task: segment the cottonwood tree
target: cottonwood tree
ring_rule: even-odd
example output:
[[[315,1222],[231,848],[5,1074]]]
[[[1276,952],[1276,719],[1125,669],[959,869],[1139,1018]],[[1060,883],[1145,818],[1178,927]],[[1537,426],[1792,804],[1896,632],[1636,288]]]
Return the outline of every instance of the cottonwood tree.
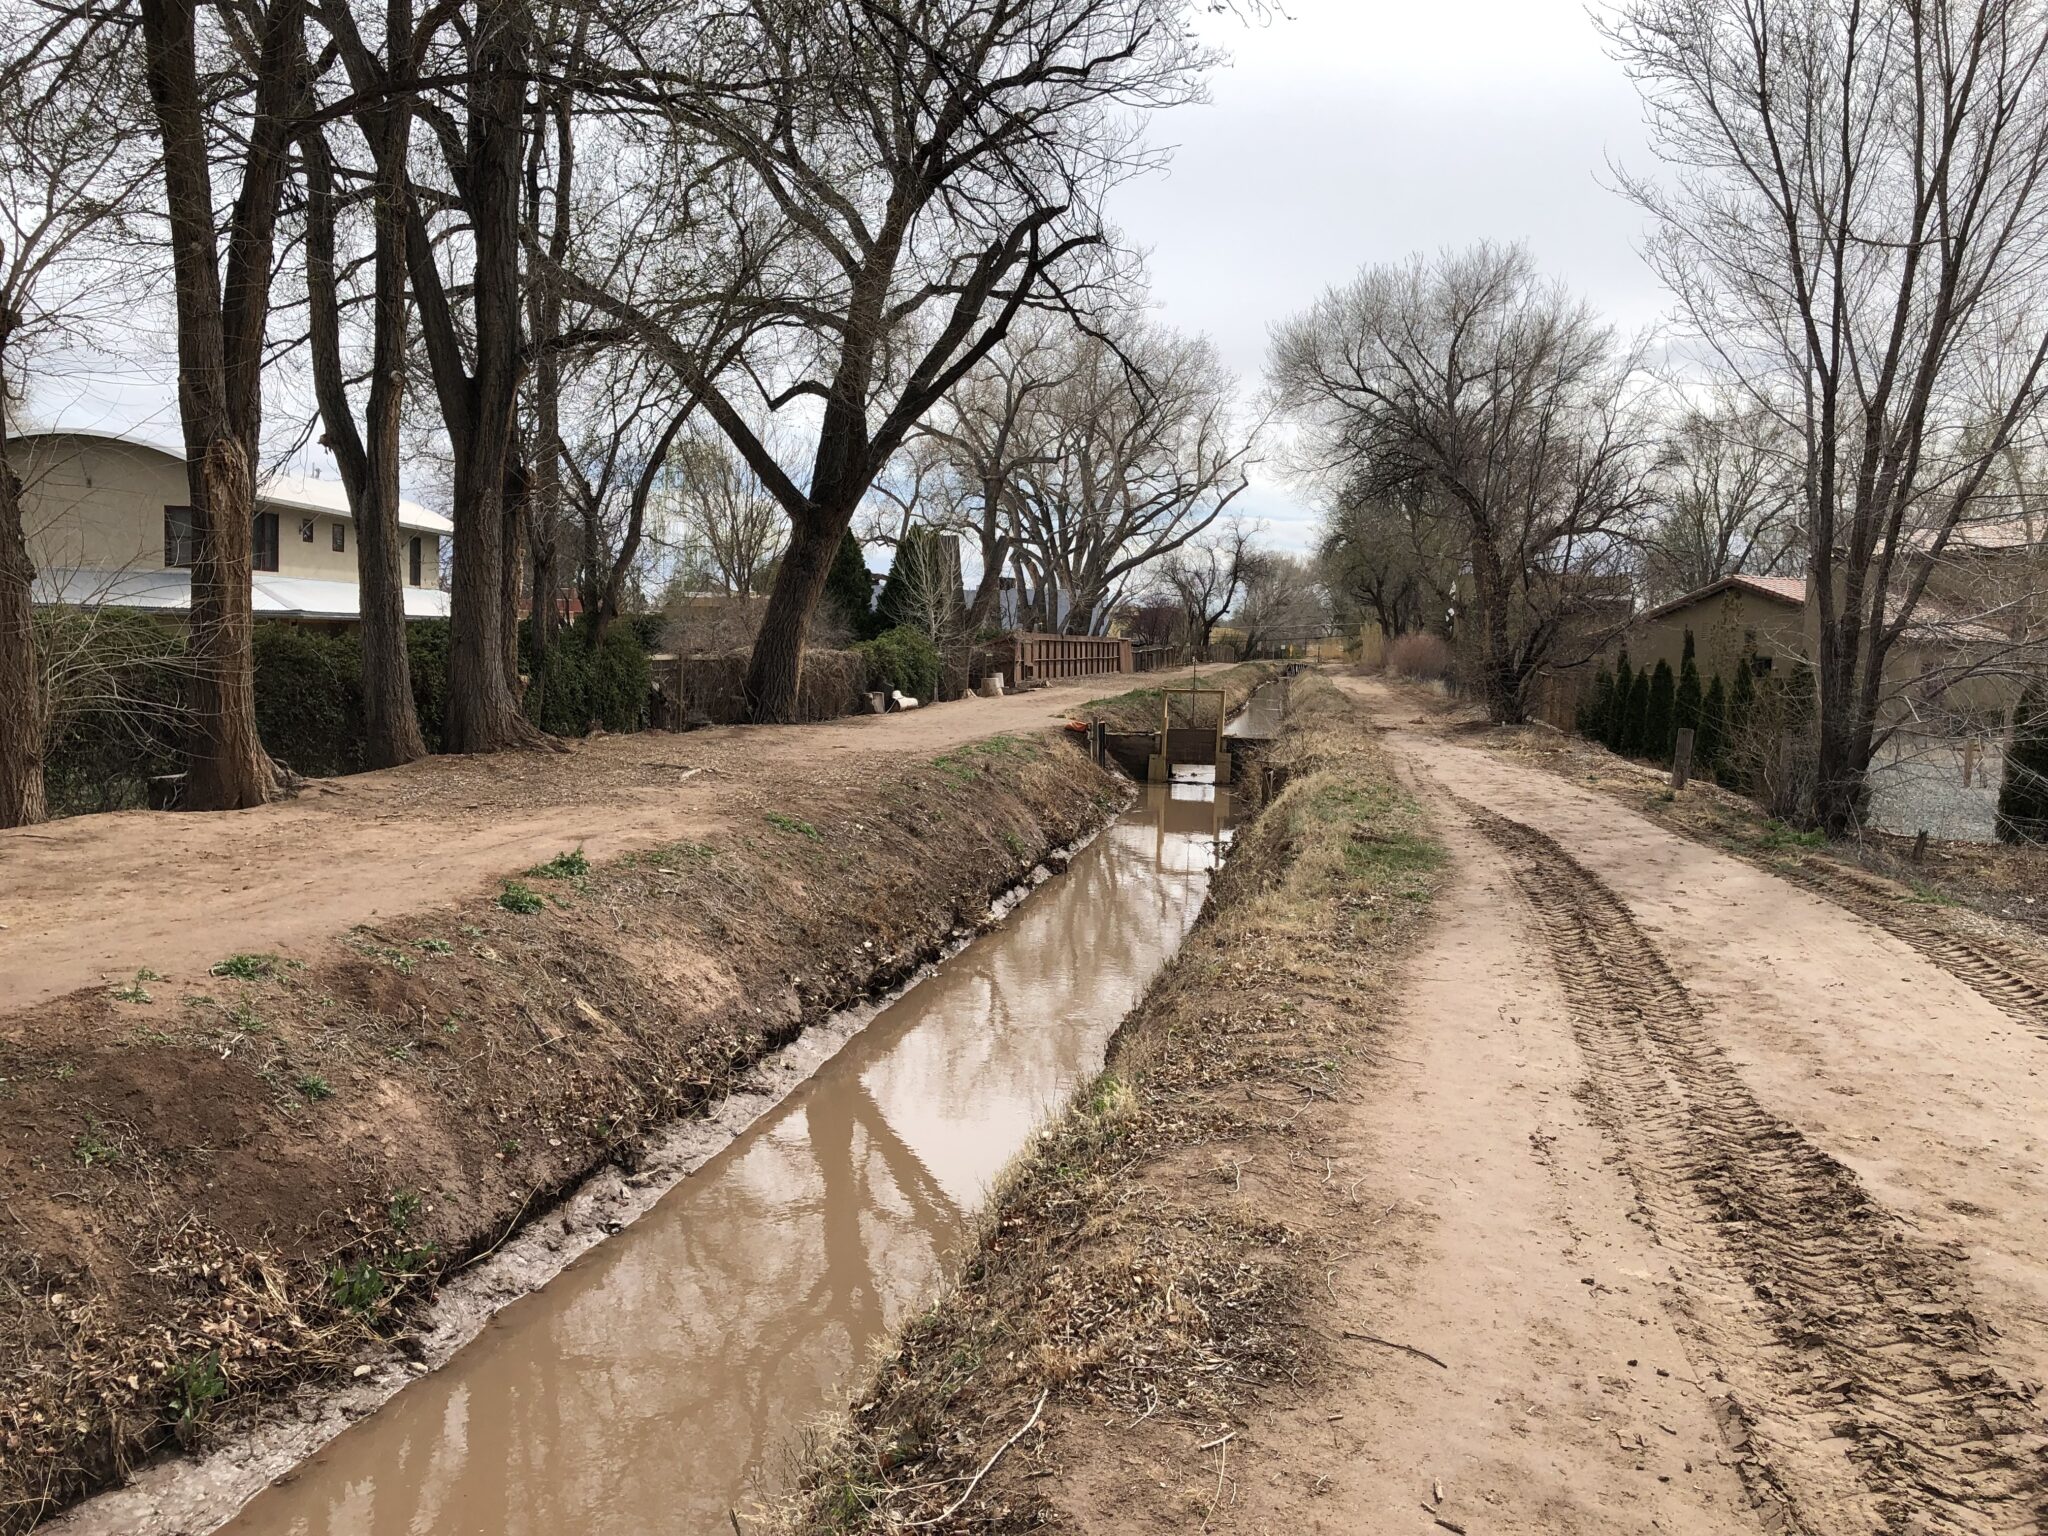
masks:
[[[252,554],[265,335],[270,308],[278,215],[300,90],[292,62],[301,44],[302,0],[275,0],[226,12],[197,0],[138,0],[146,78],[159,147],[176,321],[180,414],[197,542],[191,580],[192,701],[196,723],[181,805],[190,810],[228,810],[260,805],[279,793],[280,779],[257,735],[254,700]],[[216,54],[225,54],[254,80],[248,90],[215,90]],[[235,185],[225,207],[215,201],[215,164],[225,165]],[[201,49],[209,56],[202,84]]]
[[[1645,576],[1649,597],[1660,600],[1696,590],[1733,574],[1769,575],[1798,574],[1805,564],[1797,438],[1787,429],[1780,413],[1750,406],[1736,396],[1686,407],[1665,434],[1655,485],[1656,507],[1645,533]]]
[[[1492,720],[1521,721],[1531,680],[1550,665],[1582,662],[1600,642],[1605,616],[1626,617],[1621,580],[1629,537],[1647,500],[1649,423],[1635,360],[1591,311],[1539,276],[1522,248],[1486,246],[1367,270],[1276,330],[1269,372],[1282,400],[1299,418],[1327,472],[1354,474],[1369,494],[1414,493],[1425,514],[1450,521],[1466,573],[1458,629]]]
[[[1064,343],[1073,355],[1031,419],[1036,450],[1013,476],[1014,562],[1027,572],[1041,609],[1036,620],[1046,628],[1081,634],[1098,632],[1133,574],[1187,546],[1220,518],[1247,487],[1258,427],[1240,419],[1235,384],[1206,338],[1186,337],[1142,318],[1126,318],[1103,332],[1068,331]]]
[[[34,34],[18,31],[24,17],[10,16],[0,38],[11,64],[0,71],[0,827],[38,823],[48,814],[43,763],[52,723],[51,671],[67,667],[63,655],[44,655],[36,619],[33,570],[23,518],[23,471],[8,440],[27,390],[30,370],[70,346],[93,339],[133,299],[138,285],[121,246],[132,239],[138,196],[153,171],[132,129],[133,114],[121,107],[131,70],[127,40],[117,28],[88,27],[56,49],[38,48]]]
[[[1277,647],[1304,642],[1327,632],[1328,606],[1314,563],[1278,552],[1257,551],[1248,562],[1240,601],[1230,618],[1242,637],[1243,657],[1250,658]]]
[[[315,14],[346,42],[332,53],[345,64],[335,92],[356,102],[348,116],[365,149],[369,168],[359,176],[360,196],[345,189],[309,59],[326,48],[303,47],[297,61],[309,88],[299,142],[305,197],[304,226],[308,359],[324,444],[334,457],[354,524],[358,585],[365,762],[372,767],[394,766],[425,756],[426,747],[413,696],[407,638],[399,508],[404,410],[412,313],[406,285],[412,189],[407,171],[414,122],[415,40],[411,0],[387,0],[378,46],[367,45],[347,5],[320,5]],[[367,387],[360,423],[352,394],[344,310],[361,302],[368,307]],[[370,280],[367,294],[352,292],[342,272],[344,214],[367,214]]]
[[[1162,558],[1157,573],[1179,608],[1183,633],[1200,657],[1206,658],[1215,630],[1239,600],[1250,561],[1256,560],[1255,529],[1235,515],[1226,517],[1208,532]]]
[[[871,485],[917,423],[1034,307],[1086,307],[1091,266],[1107,239],[1099,208],[1110,186],[1159,162],[1131,127],[1129,109],[1191,99],[1210,57],[1189,38],[1184,0],[854,0],[839,6],[677,6],[637,36],[638,65],[612,87],[619,97],[637,92],[670,133],[645,164],[663,178],[679,163],[713,160],[738,182],[727,200],[747,217],[706,221],[701,199],[671,197],[652,175],[642,189],[660,217],[634,223],[636,248],[672,276],[667,292],[623,296],[613,280],[620,244],[595,237],[576,275],[583,297],[651,342],[692,334],[708,289],[727,289],[745,302],[753,334],[736,367],[716,375],[679,355],[671,363],[703,392],[704,408],[783,508],[791,526],[745,681],[755,719],[789,720],[795,711],[805,636],[839,543]],[[756,417],[794,408],[816,423],[803,468],[785,468],[756,429]]]
[[[1370,618],[1388,639],[1407,633],[1444,631],[1456,599],[1456,580],[1460,565],[1456,520],[1443,514],[1431,501],[1437,493],[1425,483],[1411,482],[1376,490],[1369,475],[1348,475],[1323,518],[1317,551],[1323,579],[1334,609],[1343,619]]]
[[[674,451],[674,486],[664,510],[691,564],[717,581],[726,595],[743,599],[755,597],[770,578],[785,541],[787,523],[780,506],[759,479],[723,438],[702,432],[685,439]]]
[[[1660,174],[1627,177],[1624,186],[1657,221],[1651,256],[1716,368],[1742,387],[1759,409],[1781,411],[1797,438],[1815,637],[1815,824],[1839,832],[1858,821],[1879,730],[1887,659],[1912,629],[1928,579],[2018,430],[2040,410],[2048,345],[2048,9],[2018,0],[1961,0],[1936,6],[1830,0],[1796,6],[1753,0],[1623,0],[1604,23],[1614,51],[1641,86]]]

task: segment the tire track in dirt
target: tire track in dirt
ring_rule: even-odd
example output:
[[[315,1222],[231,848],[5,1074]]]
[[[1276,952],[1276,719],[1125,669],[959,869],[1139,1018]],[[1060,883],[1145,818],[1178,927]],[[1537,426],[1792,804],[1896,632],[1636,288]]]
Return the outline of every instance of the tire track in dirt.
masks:
[[[1989,935],[1959,933],[1928,910],[1916,910],[1883,888],[1875,888],[1848,871],[1804,862],[1787,864],[1757,860],[1763,866],[1888,932],[2043,1038],[2048,1038],[2048,959]]]
[[[2008,1378],[1985,1352],[1989,1326],[1970,1312],[1954,1249],[1925,1242],[1867,1194],[1855,1174],[1762,1107],[1709,1034],[1700,1010],[1617,896],[1554,841],[1536,830],[1460,799],[1462,811],[1506,857],[1513,877],[1534,910],[1565,992],[1572,1026],[1649,1221],[1663,1244],[1704,1266],[1687,1280],[1695,1321],[1729,1381],[1730,1438],[1749,1443],[1743,1476],[1782,1529],[1801,1532],[2018,1533],[2048,1530],[2048,1431],[2031,1388]]]

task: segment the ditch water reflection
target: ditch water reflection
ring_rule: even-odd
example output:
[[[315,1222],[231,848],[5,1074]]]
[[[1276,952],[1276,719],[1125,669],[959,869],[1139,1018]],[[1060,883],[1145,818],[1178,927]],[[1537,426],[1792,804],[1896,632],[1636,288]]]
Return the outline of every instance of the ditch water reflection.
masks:
[[[476,1340],[249,1504],[225,1529],[239,1536],[556,1536],[726,1532],[728,1513],[783,1470],[800,1427],[841,1401],[880,1335],[931,1292],[990,1184],[1043,1120],[1099,1068],[1108,1035],[1176,949],[1198,912],[1227,833],[1228,798],[1175,798],[1155,788],[1013,914],[884,1011],[809,1080],[624,1232],[592,1250],[543,1289],[505,1309]]]

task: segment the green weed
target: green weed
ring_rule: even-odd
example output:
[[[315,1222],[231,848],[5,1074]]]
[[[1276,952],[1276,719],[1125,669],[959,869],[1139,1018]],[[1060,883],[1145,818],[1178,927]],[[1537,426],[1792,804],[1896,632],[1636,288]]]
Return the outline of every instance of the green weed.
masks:
[[[529,887],[518,881],[507,880],[497,900],[500,907],[515,914],[530,915],[540,912],[545,904],[544,899]]]
[[[778,812],[771,811],[766,814],[765,819],[780,830],[802,836],[814,842],[823,841],[823,835],[817,827],[804,819]]]
[[[296,1079],[294,1087],[306,1099],[317,1102],[332,1097],[333,1089],[327,1080],[322,1076],[307,1074]]]
[[[454,953],[454,945],[448,940],[430,937],[417,941],[416,948],[424,953],[435,955],[447,955]]]
[[[330,1297],[334,1304],[346,1310],[359,1313],[367,1311],[382,1297],[386,1288],[386,1276],[374,1265],[366,1260],[350,1265],[336,1264],[330,1267],[328,1281]]]
[[[268,978],[274,975],[279,964],[278,957],[271,954],[236,954],[211,966],[209,975],[254,981]]]
[[[109,994],[112,999],[121,1002],[137,1004],[149,1004],[152,1000],[152,995],[138,982],[112,989]]]
[[[1760,840],[1760,846],[1768,850],[1824,848],[1827,843],[1826,833],[1819,831],[1804,831],[1796,829],[1781,821],[1773,819],[1767,823]]]
[[[531,867],[524,872],[528,877],[552,880],[578,878],[589,874],[591,865],[580,847],[574,850],[561,853],[548,861]]]
[[[198,1421],[209,1406],[226,1394],[227,1384],[218,1350],[209,1350],[203,1355],[173,1362],[166,1377],[174,1393],[170,1405],[180,1424],[190,1425]]]
[[[121,1154],[118,1146],[102,1137],[98,1124],[91,1124],[88,1129],[77,1134],[74,1139],[74,1153],[81,1164],[89,1168],[99,1166],[113,1166],[120,1162]]]

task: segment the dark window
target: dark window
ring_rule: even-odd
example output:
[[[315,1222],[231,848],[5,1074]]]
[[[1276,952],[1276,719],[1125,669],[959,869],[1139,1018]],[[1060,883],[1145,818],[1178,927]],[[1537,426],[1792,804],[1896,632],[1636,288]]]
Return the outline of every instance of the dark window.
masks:
[[[415,536],[410,539],[409,550],[409,584],[416,587],[422,585],[423,553],[423,541],[421,537]]]
[[[276,572],[279,568],[279,519],[277,513],[259,512],[253,516],[251,569],[267,572]]]
[[[310,517],[300,519],[299,534],[302,543],[313,543],[315,538],[315,520]]]
[[[198,549],[198,531],[194,509],[188,506],[168,506],[164,507],[164,564],[167,569],[189,568],[195,564]]]
[[[333,551],[337,553],[346,552],[346,525],[338,520],[332,526],[331,535],[331,546]]]

